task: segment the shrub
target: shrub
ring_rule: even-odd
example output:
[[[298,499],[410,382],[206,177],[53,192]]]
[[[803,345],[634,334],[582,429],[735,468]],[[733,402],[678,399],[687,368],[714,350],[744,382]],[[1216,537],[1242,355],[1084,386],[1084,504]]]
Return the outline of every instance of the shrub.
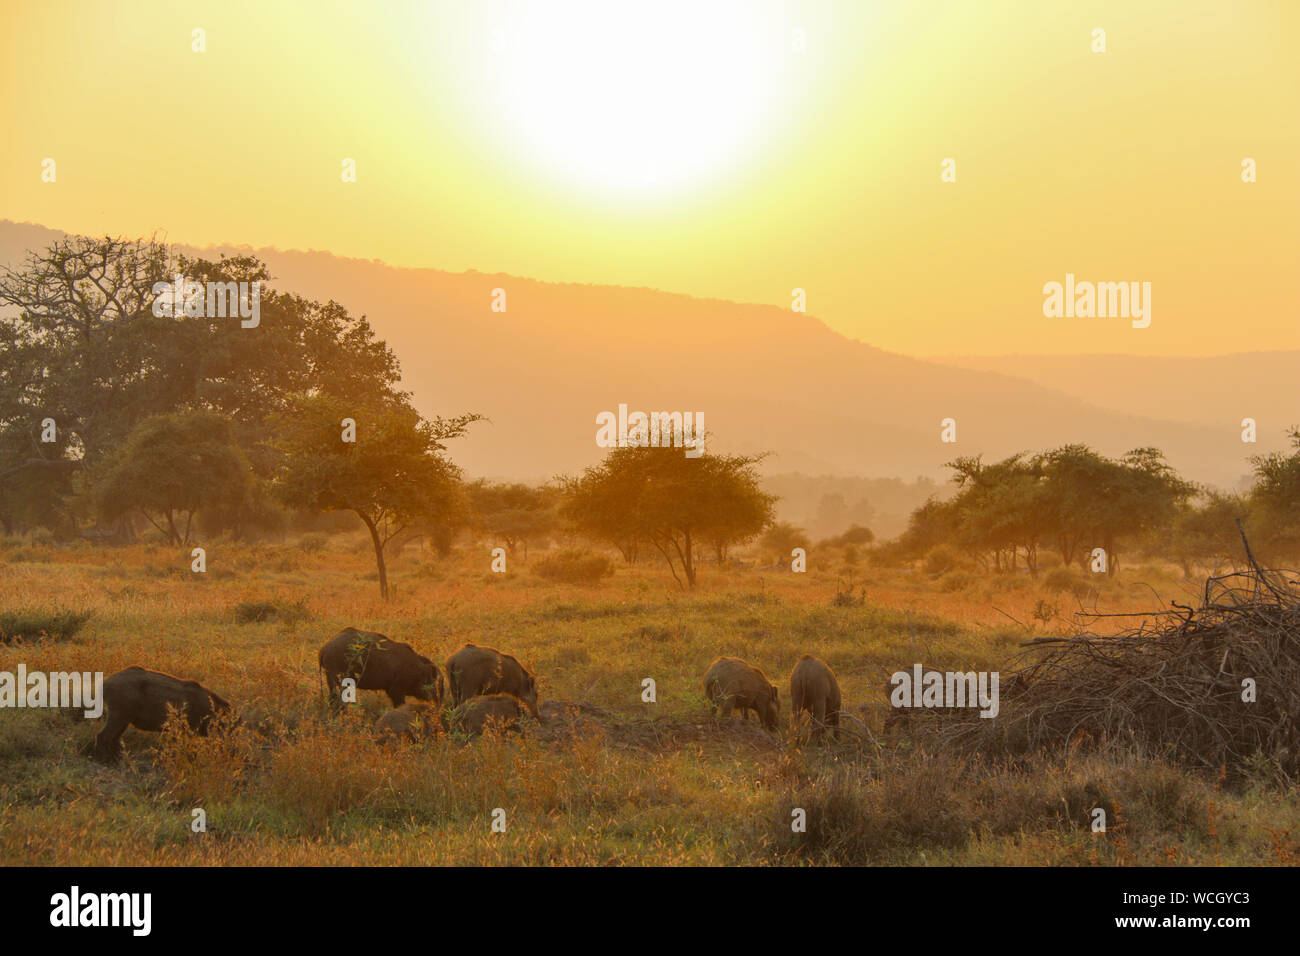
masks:
[[[931,549],[926,555],[923,562],[923,569],[928,574],[937,576],[960,566],[964,563],[963,555],[954,546],[942,544]]]
[[[280,601],[242,601],[233,608],[232,615],[237,623],[242,624],[259,623],[276,619],[290,623],[308,619],[312,616],[306,607],[305,600],[288,603]]]
[[[863,545],[871,544],[875,539],[874,533],[868,528],[854,523],[842,534],[829,538],[823,543],[830,546]]]
[[[298,546],[303,551],[309,553],[314,553],[324,550],[328,543],[328,539],[326,535],[321,533],[312,532],[312,533],[303,534],[299,540]]]
[[[588,551],[572,549],[563,551],[537,562],[533,569],[536,574],[548,580],[559,582],[577,584],[594,584],[613,573],[613,567],[608,558]]]
[[[1086,596],[1092,588],[1092,582],[1081,577],[1073,570],[1065,566],[1051,569],[1043,578],[1043,583],[1046,588],[1056,591],[1067,591],[1081,598]]]
[[[0,613],[0,643],[7,643],[18,640],[30,640],[47,637],[66,639],[74,635],[92,617],[92,612],[76,612],[62,609],[46,610],[29,608],[10,611]]]
[[[957,569],[946,572],[937,582],[937,588],[942,592],[949,593],[963,590],[973,584],[976,580],[976,576],[966,570]]]

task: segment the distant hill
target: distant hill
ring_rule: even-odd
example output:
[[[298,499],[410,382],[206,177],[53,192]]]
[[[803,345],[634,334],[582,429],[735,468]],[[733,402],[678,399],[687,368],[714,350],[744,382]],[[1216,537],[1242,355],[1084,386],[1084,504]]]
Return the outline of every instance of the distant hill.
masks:
[[[1125,409],[1137,414],[1188,423],[1235,428],[1245,416],[1255,418],[1261,431],[1300,424],[1300,351],[1256,351],[1209,357],[1159,357],[1116,355],[1020,355],[935,358],[945,364],[1015,376],[1112,409]]]
[[[504,275],[393,268],[380,262],[340,258],[328,253],[221,247],[202,254],[254,252],[268,262],[280,288],[340,304],[367,317],[400,358],[407,387],[424,413],[480,412],[491,419],[455,445],[455,458],[471,474],[532,480],[577,471],[602,457],[594,441],[597,414],[626,402],[632,410],[702,411],[722,450],[774,452],[764,466],[769,473],[947,479],[941,464],[960,454],[991,457],[1084,441],[1111,455],[1154,444],[1188,477],[1229,487],[1248,471],[1247,454],[1284,446],[1279,429],[1270,430],[1288,408],[1272,387],[1247,408],[1233,401],[1216,420],[1199,395],[1163,398],[1124,391],[1122,379],[1094,390],[1080,388],[1066,359],[1055,376],[1030,362],[1007,360],[996,368],[969,367],[893,354],[838,334],[813,317],[774,307],[701,299],[648,289],[553,283]],[[26,248],[48,242],[55,232],[38,226],[0,221],[0,262],[15,262]],[[1242,445],[1236,423],[1253,411],[1261,424],[1259,446]],[[1257,383],[1250,364],[1228,367],[1243,402]],[[949,416],[957,420],[957,444],[940,442],[940,422]],[[1166,386],[1174,396],[1203,389],[1199,377]],[[506,290],[506,313],[491,311],[493,289]]]

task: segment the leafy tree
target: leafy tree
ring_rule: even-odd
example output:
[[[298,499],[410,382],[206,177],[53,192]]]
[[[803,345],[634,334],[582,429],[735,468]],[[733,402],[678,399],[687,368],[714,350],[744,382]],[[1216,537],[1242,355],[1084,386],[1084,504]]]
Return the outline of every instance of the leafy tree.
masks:
[[[34,474],[37,487],[70,493],[69,473],[82,467],[92,470],[122,443],[138,423],[152,416],[191,410],[212,410],[231,420],[235,437],[259,478],[269,478],[276,466],[269,419],[290,410],[292,395],[323,392],[357,405],[401,402],[399,363],[386,344],[376,338],[365,318],[353,318],[337,303],[322,304],[270,289],[267,266],[250,255],[212,261],[175,255],[168,246],[155,242],[69,237],[29,255],[19,268],[0,270],[0,305],[9,307],[0,318],[0,477]],[[177,273],[199,283],[260,283],[258,326],[244,328],[238,316],[154,314],[157,283],[170,284]],[[35,507],[37,500],[19,492],[29,484],[24,478],[10,483],[8,501],[0,501],[0,514],[18,514],[24,501]],[[46,417],[56,422],[59,440],[32,453],[30,437]],[[233,512],[226,520],[235,527],[257,517]]]
[[[961,546],[981,559],[991,551],[997,569],[1015,570],[1019,553],[1023,550],[1030,572],[1037,574],[1039,545],[1053,541],[1067,564],[1077,556],[1086,566],[1092,547],[1102,546],[1108,554],[1108,574],[1116,573],[1120,543],[1137,540],[1173,525],[1183,504],[1194,492],[1193,486],[1179,478],[1156,448],[1135,449],[1116,461],[1105,457],[1084,445],[1068,445],[1027,459],[1022,453],[986,466],[979,456],[959,458],[948,464],[959,493],[947,503],[933,500],[913,513],[908,530],[899,541],[899,552],[918,556],[945,542]]]
[[[229,421],[213,412],[189,412],[150,417],[137,424],[117,451],[96,472],[94,492],[100,511],[111,520],[130,512],[139,512],[174,544],[189,545],[192,520],[200,508],[212,506],[237,506],[247,498],[251,484],[250,466],[235,442]],[[185,524],[178,526],[178,519],[183,515]]]
[[[1265,537],[1260,543],[1262,549],[1293,556],[1300,553],[1300,427],[1293,426],[1286,432],[1294,450],[1290,453],[1274,453],[1250,458],[1256,479],[1248,498]]]
[[[1241,554],[1241,541],[1237,520],[1249,514],[1248,500],[1239,495],[1226,494],[1203,487],[1198,494],[1199,501],[1184,503],[1180,508],[1176,519],[1160,542],[1166,552],[1175,555],[1181,564],[1185,577],[1192,578],[1192,561],[1204,561],[1216,566],[1231,562],[1233,558]]]
[[[709,454],[690,459],[678,448],[629,447],[614,449],[601,464],[588,469],[580,478],[566,480],[563,513],[593,539],[614,542],[647,542],[662,555],[679,586],[695,586],[698,570],[697,549],[704,545],[733,544],[755,538],[773,519],[774,496],[762,492],[755,466],[760,457]]]
[[[1117,461],[1106,458],[1084,445],[1070,445],[1044,454],[1040,463],[1048,483],[1047,507],[1063,560],[1069,563],[1076,554],[1086,567],[1090,548],[1100,546],[1106,550],[1108,575],[1116,574],[1120,540],[1147,534],[1174,521],[1180,507],[1194,492],[1194,486],[1178,477],[1156,448],[1142,448],[1131,451]]]
[[[475,526],[498,541],[504,542],[512,557],[520,545],[524,545],[526,557],[528,542],[541,538],[554,528],[556,521],[557,495],[552,489],[534,488],[521,483],[505,484],[492,484],[480,479],[467,488]]]
[[[290,411],[278,417],[274,446],[280,457],[274,485],[284,502],[291,507],[353,511],[371,534],[382,597],[390,598],[384,547],[389,540],[410,525],[435,521],[455,499],[461,472],[445,455],[445,441],[462,436],[478,415],[468,414],[450,419],[425,420],[405,402],[366,406],[346,402],[326,394],[297,396]],[[355,442],[343,441],[343,420],[351,418],[355,423]]]
[[[808,537],[802,528],[797,527],[787,522],[781,522],[772,525],[763,535],[760,541],[761,546],[775,556],[775,562],[779,564],[790,559],[792,550],[797,547],[807,549],[811,546]]]

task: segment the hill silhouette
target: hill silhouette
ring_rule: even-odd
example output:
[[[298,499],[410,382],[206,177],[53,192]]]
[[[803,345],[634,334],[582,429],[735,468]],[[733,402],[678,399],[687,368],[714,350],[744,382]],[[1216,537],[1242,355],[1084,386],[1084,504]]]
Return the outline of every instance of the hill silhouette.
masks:
[[[650,289],[554,283],[499,274],[398,268],[318,251],[286,251],[230,246],[202,249],[179,247],[207,257],[253,252],[269,263],[277,288],[336,302],[367,317],[401,360],[405,383],[426,415],[478,411],[491,419],[457,444],[456,459],[470,474],[533,480],[582,469],[604,454],[595,442],[596,415],[626,402],[630,409],[702,412],[722,451],[772,451],[765,472],[946,478],[942,463],[959,455],[984,454],[987,458],[1083,441],[1112,456],[1140,446],[1158,446],[1187,478],[1233,487],[1248,470],[1248,454],[1283,447],[1280,423],[1274,436],[1265,423],[1287,409],[1260,409],[1260,444],[1242,445],[1231,408],[1220,425],[1207,424],[1203,410],[1174,421],[1177,399],[1123,395],[1121,408],[1108,408],[1062,389],[1062,378],[1008,361],[987,369],[909,357],[844,337],[814,317],[777,307],[697,298]],[[60,233],[42,226],[0,222],[0,263],[12,263]],[[940,442],[940,422],[949,416],[957,421],[957,443]],[[491,311],[495,289],[505,289],[506,312]],[[1249,395],[1250,378],[1244,377],[1238,389]],[[1166,417],[1141,413],[1160,408]]]

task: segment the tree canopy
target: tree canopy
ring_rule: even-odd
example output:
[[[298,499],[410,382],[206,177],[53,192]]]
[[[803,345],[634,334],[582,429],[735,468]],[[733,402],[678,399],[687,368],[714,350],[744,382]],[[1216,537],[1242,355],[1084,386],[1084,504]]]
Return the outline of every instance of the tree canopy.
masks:
[[[640,542],[648,543],[663,557],[679,586],[695,586],[698,573],[698,549],[704,547],[723,548],[755,538],[773,521],[775,497],[762,491],[755,467],[761,456],[731,456],[712,453],[689,459],[678,448],[628,447],[611,450],[602,463],[566,482],[562,513],[587,535],[618,546],[626,554]]]

